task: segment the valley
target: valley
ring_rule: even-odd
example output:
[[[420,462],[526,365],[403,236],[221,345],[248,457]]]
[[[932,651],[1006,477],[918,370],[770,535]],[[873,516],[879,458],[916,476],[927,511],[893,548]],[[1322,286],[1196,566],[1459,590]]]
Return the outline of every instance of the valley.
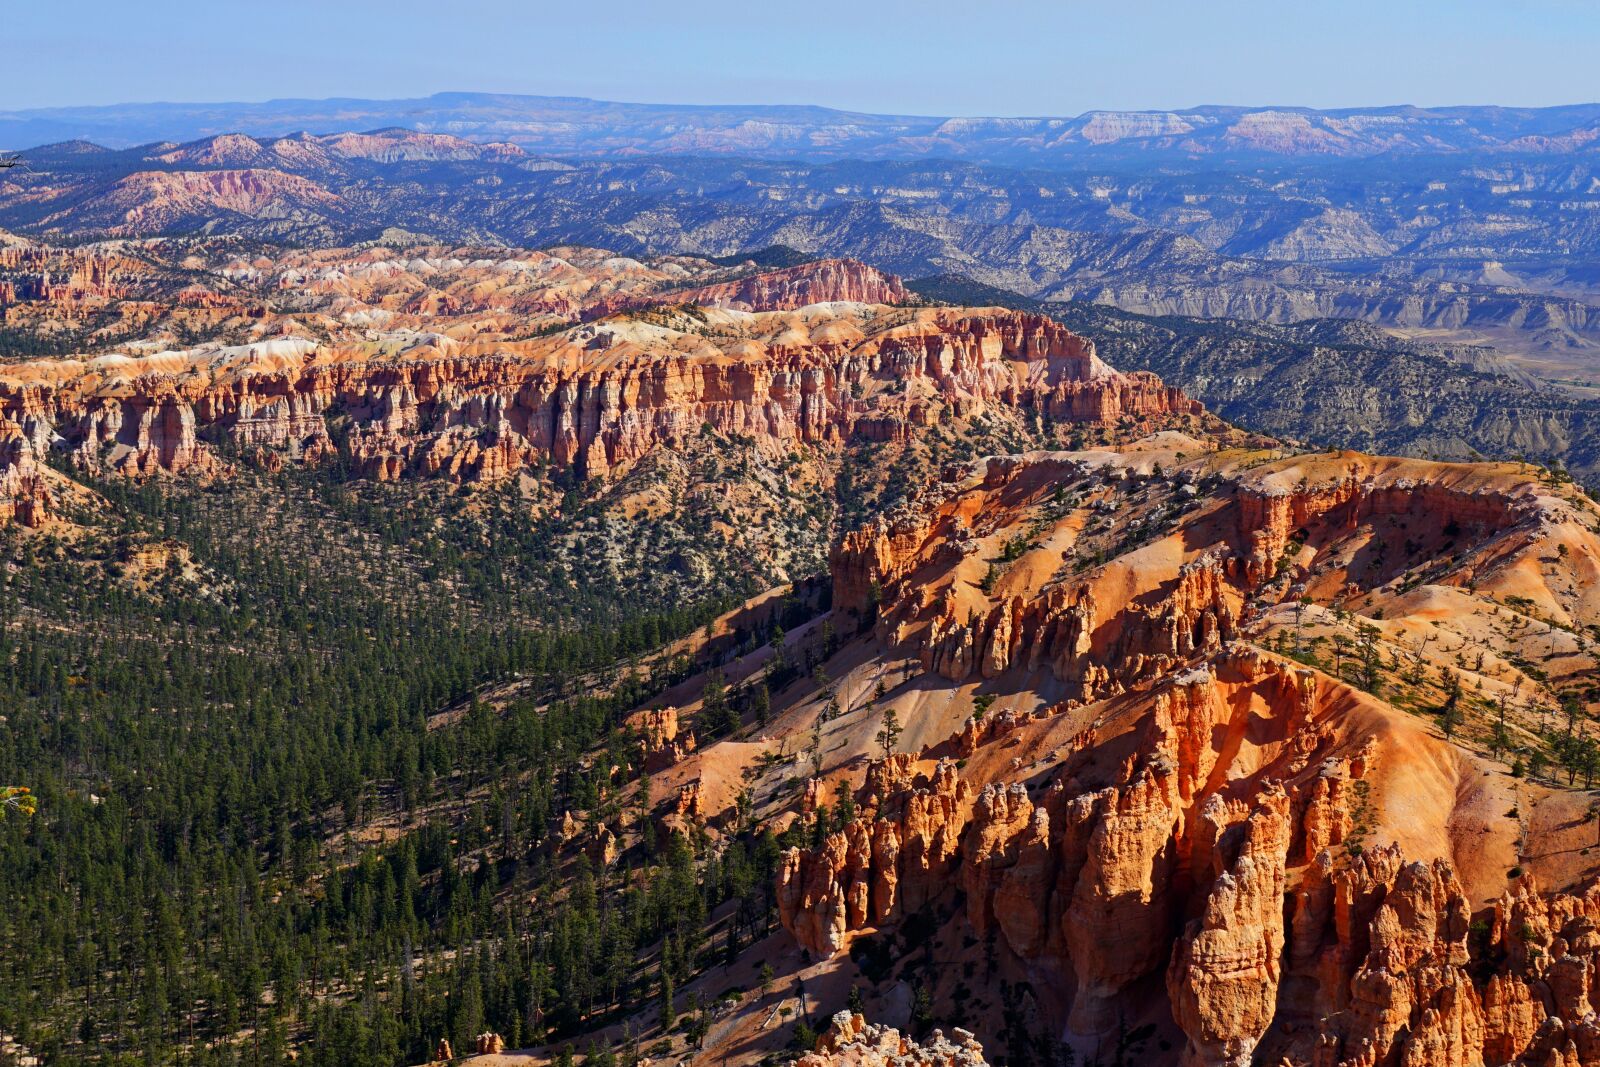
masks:
[[[2,366],[5,776],[31,785],[42,814],[0,824],[11,897],[0,1023],[24,1047],[60,1062],[134,1056],[210,1062],[415,1063],[464,1055],[488,1065],[596,1059],[934,1063],[1586,1062],[1597,869],[1593,819],[1600,510],[1566,471],[1521,461],[1446,463],[1289,442],[1233,426],[1121,354],[1176,359],[1195,342],[1160,340],[1168,321],[1093,310],[1079,334],[1021,299],[971,303],[853,261],[723,263],[701,257],[429,246],[284,250],[221,237],[9,248],[8,358]],[[41,877],[51,855],[78,857],[61,878]],[[1287,346],[1286,327],[1260,327],[1259,345]]]
[[[1600,1067],[1600,105],[1106,108],[1074,115],[884,114],[795,105],[645,104],[425,88],[456,30],[482,15],[466,4],[441,23],[412,7],[362,31],[437,34],[425,59],[396,41],[381,64],[416,97],[0,108],[0,893],[0,1065],[77,1067]],[[1084,82],[1147,51],[1082,35],[1026,68],[1034,24],[991,19],[943,66],[923,55],[934,12],[872,40],[862,8],[818,58],[816,28],[745,40],[739,55],[781,87],[923,78]],[[517,48],[539,78],[580,56],[593,77],[657,79],[711,40],[689,6],[646,35],[640,10],[580,39],[554,9]],[[219,87],[281,67],[309,86],[361,74],[344,9],[283,10],[298,40],[255,18],[263,56],[206,55]],[[1360,55],[1339,55],[1339,77],[1383,75],[1381,40],[1363,24]],[[163,41],[161,75],[188,74],[194,56]],[[1462,38],[1504,12],[1451,13]],[[1312,40],[1273,53],[1312,74]],[[1224,72],[1216,40],[1182,56]],[[1248,30],[1267,36],[1301,16],[1285,9]],[[197,41],[231,13],[213,5],[192,28]]]

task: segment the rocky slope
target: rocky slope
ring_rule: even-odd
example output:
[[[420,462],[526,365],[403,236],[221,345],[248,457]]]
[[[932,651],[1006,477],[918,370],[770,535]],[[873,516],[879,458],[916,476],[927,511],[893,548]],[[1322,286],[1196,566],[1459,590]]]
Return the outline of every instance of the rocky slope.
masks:
[[[679,257],[644,262],[599,252],[375,247],[265,255],[230,245],[190,245],[176,266],[161,244],[130,242],[74,253],[13,254],[13,323],[81,331],[99,311],[149,326],[152,341],[5,364],[0,379],[0,518],[18,544],[80,507],[84,493],[63,472],[227,479],[243,466],[331,468],[342,477],[606,487],[714,454],[728,495],[757,485],[790,510],[822,511],[791,485],[819,479],[825,455],[842,504],[857,472],[887,490],[831,551],[831,612],[785,635],[728,634],[706,675],[681,683],[626,719],[650,788],[617,781],[614,807],[558,846],[596,868],[621,867],[646,832],[715,853],[753,820],[784,836],[771,902],[783,929],[735,959],[747,990],[767,962],[803,1017],[856,1001],[883,1029],[845,1015],[810,1062],[967,1064],[1048,1054],[1165,1065],[1599,1063],[1591,997],[1600,906],[1590,797],[1600,606],[1600,509],[1568,482],[1512,464],[1450,464],[1268,447],[1230,432],[1152,374],[1115,372],[1086,338],[1032,311],[861,302],[907,295],[896,279],[841,261],[772,271]],[[778,1050],[782,1006],[763,995],[724,1001],[704,1054],[753,1063]],[[985,425],[1055,443],[1094,428],[1106,446],[963,461],[962,434]],[[658,531],[706,489],[625,495],[616,514]],[[707,696],[769,682],[770,705],[750,723],[705,722]],[[713,967],[682,994],[709,1005],[735,980]],[[615,546],[605,520],[572,531],[581,548]],[[963,1025],[953,1041],[920,1037],[931,1020]],[[216,340],[166,345],[204,321]]]
[[[833,555],[834,625],[860,633],[824,665],[825,688],[801,682],[785,690],[762,737],[703,746],[673,765],[657,784],[691,783],[706,827],[726,826],[741,777],[764,797],[763,752],[810,750],[821,769],[791,815],[823,836],[785,855],[776,894],[783,923],[802,950],[806,988],[854,983],[872,1013],[902,1026],[893,976],[920,984],[984,1043],[1015,1049],[1023,1031],[1055,1036],[1088,1058],[1134,1047],[1148,1064],[1357,1064],[1596,1063],[1591,985],[1600,902],[1587,797],[1558,778],[1528,778],[1526,757],[1561,737],[1557,703],[1593,713],[1600,508],[1570,488],[1532,483],[1511,466],[1448,465],[1335,453],[1294,455],[1213,450],[1205,441],[1164,433],[1129,451],[997,457],[923,488],[915,505],[844,538]],[[975,966],[1014,991],[1004,1013],[971,988]],[[915,927],[886,982],[865,961]],[[881,755],[890,710],[904,733]],[[918,968],[923,943],[945,966]]]
[[[0,383],[0,417],[43,447],[61,447],[86,467],[140,474],[213,470],[220,463],[209,437],[274,464],[276,454],[314,462],[338,451],[330,421],[337,413],[351,458],[362,475],[389,480],[411,472],[463,479],[497,479],[520,469],[550,466],[583,478],[613,478],[652,451],[710,428],[754,437],[779,451],[792,442],[829,442],[860,433],[887,439],[938,422],[943,413],[974,413],[989,404],[1015,405],[1061,421],[1094,423],[1200,413],[1197,406],[1149,375],[1119,375],[1094,360],[1091,345],[1042,318],[1004,312],[965,314],[929,311],[906,317],[870,312],[850,316],[758,316],[749,322],[705,315],[704,324],[733,334],[722,348],[696,331],[629,322],[580,328],[547,341],[472,346],[429,337],[393,349],[328,347],[290,338],[199,353],[16,364]]]
[[[191,172],[139,172],[118,180],[88,208],[74,215],[74,220],[113,235],[199,230],[229,216],[273,219],[305,217],[311,213],[339,208],[339,197],[307,179],[269,169],[226,169]]]
[[[788,268],[762,270],[753,260],[658,257],[643,261],[594,249],[568,246],[539,251],[492,246],[385,245],[288,251],[231,238],[119,239],[63,248],[5,234],[0,250],[0,356],[172,349],[212,335],[247,339],[298,331],[328,337],[361,336],[373,328],[427,328],[456,337],[526,337],[619,312],[686,304],[745,311],[790,310],[833,301],[895,305],[910,297],[899,279],[854,260],[803,260]]]
[[[1228,420],[1283,438],[1332,443],[1375,452],[1454,460],[1515,456],[1564,465],[1588,485],[1600,478],[1600,402],[1548,387],[1490,348],[1405,340],[1365,323],[1334,318],[1287,325],[1142,316],[1085,304],[1054,305],[949,277],[914,280],[913,288],[930,297],[962,303],[995,303],[1050,314],[1095,340],[1110,361],[1121,367],[1150,370],[1195,396]]]
[[[913,296],[898,279],[849,260],[802,263],[762,270],[752,261],[721,262],[681,256],[639,260],[571,247],[535,253],[503,248],[389,247],[275,252],[227,238],[118,240],[63,249],[11,237],[0,253],[0,357],[184,349],[205,338],[238,345],[287,330],[321,340],[345,338],[378,328],[441,332],[455,339],[520,339],[606,314],[690,304],[739,310],[782,309],[842,299],[881,304],[903,303]],[[1039,301],[956,277],[919,278],[911,287],[919,295],[961,305],[997,304],[1050,315],[1096,340],[1117,367],[1152,370],[1239,424],[1285,437],[1385,452],[1453,459],[1520,456],[1563,464],[1588,481],[1597,475],[1596,399],[1541,386],[1537,377],[1489,347],[1406,341],[1359,323],[1334,320],[1289,326],[1133,316],[1097,306]]]
[[[911,296],[899,279],[852,260],[820,260],[789,268],[748,275],[744,278],[683,289],[669,289],[647,296],[634,294],[620,295],[602,300],[584,311],[587,318],[600,317],[630,308],[659,303],[693,304],[708,308],[750,310],[794,309],[811,304],[842,301],[872,304],[896,304],[906,302]]]
[[[894,1029],[869,1024],[860,1014],[841,1012],[832,1019],[829,1028],[819,1040],[817,1049],[796,1061],[802,1067],[888,1067],[892,1064],[901,1067],[985,1067],[984,1054],[970,1032],[956,1030],[953,1043],[937,1031],[925,1045],[907,1038]]]

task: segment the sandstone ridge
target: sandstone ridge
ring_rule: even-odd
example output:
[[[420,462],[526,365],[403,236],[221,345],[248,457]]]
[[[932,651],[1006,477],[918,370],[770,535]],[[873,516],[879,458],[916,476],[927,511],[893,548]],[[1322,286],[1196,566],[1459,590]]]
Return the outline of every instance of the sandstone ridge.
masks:
[[[1508,598],[1524,611],[1582,626],[1600,610],[1590,580],[1600,562],[1595,506],[1580,494],[1538,488],[1507,467],[1429,464],[1341,454],[1268,459],[1194,454],[1175,439],[1145,454],[1044,454],[987,461],[908,513],[847,537],[834,554],[837,610],[857,616],[881,663],[1001,698],[943,739],[933,726],[920,748],[874,761],[852,784],[856,816],[815,848],[790,850],[778,878],[779,915],[802,947],[824,959],[961,893],[961,924],[976,940],[996,939],[1041,993],[1041,1011],[1083,1051],[1093,1051],[1136,1016],[1179,1031],[1184,1066],[1600,1063],[1591,977],[1600,961],[1600,901],[1581,795],[1514,777],[1389,702],[1449,690],[1453,676],[1493,693],[1531,685],[1519,625],[1483,631]],[[1373,645],[1380,672],[1392,653],[1398,678],[1382,681],[1275,650],[1347,626]],[[1143,533],[1099,564],[1063,567],[1096,540],[1094,515]],[[1595,669],[1585,641],[1557,638],[1547,664],[1573,680]],[[1021,530],[1028,541],[997,574],[984,563]],[[1487,650],[1475,660],[1432,657],[1471,636]]]

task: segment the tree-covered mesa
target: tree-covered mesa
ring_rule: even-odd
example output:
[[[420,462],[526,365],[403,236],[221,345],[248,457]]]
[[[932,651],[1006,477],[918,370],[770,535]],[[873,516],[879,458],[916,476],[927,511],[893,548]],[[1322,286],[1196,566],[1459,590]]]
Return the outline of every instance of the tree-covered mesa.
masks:
[[[551,554],[555,520],[512,519],[490,493],[447,523],[423,518],[441,502],[407,497],[434,489],[341,485],[323,476],[286,475],[221,486],[163,482],[96,484],[111,503],[89,524],[45,534],[0,531],[0,782],[26,784],[39,813],[0,821],[0,1029],[49,1063],[279,1064],[378,1065],[424,1062],[442,1037],[470,1051],[475,1034],[493,1029],[514,1046],[562,1039],[649,1004],[770,927],[777,840],[749,828],[715,851],[681,833],[646,841],[607,866],[562,845],[571,831],[622,816],[624,786],[639,776],[640,748],[624,713],[703,663],[648,652],[692,633],[752,590],[736,572],[693,605],[618,593]],[[725,694],[724,719],[746,709],[745,694]]]

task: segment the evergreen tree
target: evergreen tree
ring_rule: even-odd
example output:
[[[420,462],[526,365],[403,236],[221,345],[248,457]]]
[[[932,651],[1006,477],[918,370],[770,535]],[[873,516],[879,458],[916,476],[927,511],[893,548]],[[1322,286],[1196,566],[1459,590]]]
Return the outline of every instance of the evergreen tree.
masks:
[[[659,978],[660,985],[659,1002],[659,1024],[664,1033],[672,1030],[676,1023],[677,1016],[674,1001],[674,988],[671,974],[664,963]]]
[[[876,738],[882,749],[884,758],[887,758],[894,753],[901,731],[898,716],[893,706],[886,706],[883,712],[881,726]]]

